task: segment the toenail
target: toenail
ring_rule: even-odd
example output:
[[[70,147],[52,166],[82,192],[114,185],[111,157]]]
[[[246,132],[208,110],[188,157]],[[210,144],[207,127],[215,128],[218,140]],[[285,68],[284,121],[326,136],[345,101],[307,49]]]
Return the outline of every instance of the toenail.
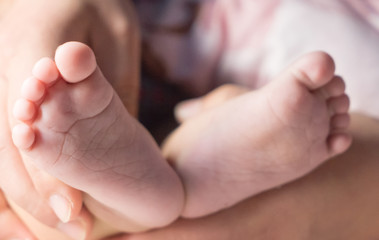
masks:
[[[62,195],[55,194],[50,197],[49,202],[50,206],[53,210],[62,223],[66,223],[70,221],[72,210],[73,205],[71,201],[70,202],[67,198],[60,196]]]

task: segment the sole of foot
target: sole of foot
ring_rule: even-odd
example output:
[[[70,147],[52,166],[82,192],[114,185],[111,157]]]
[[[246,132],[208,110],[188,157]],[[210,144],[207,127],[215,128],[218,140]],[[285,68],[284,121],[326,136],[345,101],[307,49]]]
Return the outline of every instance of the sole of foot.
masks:
[[[38,167],[71,186],[87,193],[98,202],[114,210],[118,210],[117,215],[121,215],[135,224],[130,230],[164,226],[176,219],[180,212],[183,204],[183,190],[178,177],[162,156],[159,148],[150,135],[127,111],[119,98],[98,67],[94,53],[88,46],[77,42],[70,42],[62,45],[56,51],[55,60],[44,58],[35,64],[31,77],[24,82],[21,91],[21,97],[16,103],[13,110],[15,118],[21,122],[13,128],[13,141],[21,151],[24,158],[34,163]]]
[[[187,196],[183,217],[199,217],[230,206],[248,197],[263,191],[286,183],[304,175],[328,159],[347,150],[351,142],[351,137],[347,130],[350,119],[348,112],[349,100],[345,92],[344,80],[334,74],[335,66],[331,57],[324,52],[315,52],[303,56],[269,84],[260,89],[248,92],[225,102],[184,122],[165,144],[165,155],[171,159],[176,159],[173,163],[183,180]]]

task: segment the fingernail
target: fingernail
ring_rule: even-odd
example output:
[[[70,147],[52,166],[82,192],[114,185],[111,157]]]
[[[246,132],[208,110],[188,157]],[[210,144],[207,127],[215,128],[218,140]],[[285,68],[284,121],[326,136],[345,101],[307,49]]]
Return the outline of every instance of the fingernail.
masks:
[[[175,110],[175,114],[178,119],[183,121],[188,119],[188,118],[192,117],[197,114],[201,110],[202,104],[201,100],[197,99],[192,99],[180,103],[176,106]]]
[[[63,197],[60,195],[52,195],[49,200],[50,207],[52,208],[56,215],[60,220],[61,222],[66,223],[70,221],[72,209],[72,202],[70,202],[67,198]]]
[[[85,225],[80,220],[76,220],[68,223],[59,223],[57,227],[57,229],[61,231],[70,237],[76,240],[84,240],[86,237],[86,232]]]

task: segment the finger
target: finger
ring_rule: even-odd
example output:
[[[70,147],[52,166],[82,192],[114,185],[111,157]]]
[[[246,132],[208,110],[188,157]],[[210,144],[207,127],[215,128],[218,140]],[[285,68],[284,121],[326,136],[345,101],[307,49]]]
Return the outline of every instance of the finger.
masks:
[[[183,102],[178,104],[175,109],[175,116],[179,122],[183,122],[188,119],[198,114],[207,110],[215,107],[235,97],[245,93],[250,90],[246,88],[238,85],[226,84],[214,90],[203,97],[189,100]]]
[[[25,156],[24,159],[24,163],[27,170],[36,190],[40,195],[49,205],[62,223],[66,223],[78,217],[82,207],[82,195],[80,191],[71,187],[67,185],[43,171],[34,166]]]
[[[0,112],[7,116],[12,103],[18,96],[20,89],[21,81],[31,74],[32,67],[36,60],[43,56],[52,56],[57,45],[64,39],[88,39],[87,33],[88,27],[85,14],[86,5],[81,3],[83,1],[61,1],[54,3],[47,1],[47,3],[39,4],[34,3],[29,5],[25,3],[15,4],[3,20],[2,29],[2,36],[6,36],[0,42],[2,46],[17,46],[17,52],[11,47],[9,54],[1,55],[0,60],[2,67],[1,75],[8,77],[5,79],[0,79]],[[24,209],[34,217],[45,224],[54,227],[60,222],[53,210],[49,206],[49,202],[35,189],[34,184],[29,175],[17,150],[12,144],[10,131],[11,127],[7,121],[15,123],[13,117],[1,117],[0,122],[0,166],[1,172],[0,185],[7,196],[11,199],[19,206]],[[36,34],[27,38],[18,38],[17,36],[24,31],[25,22],[29,22],[40,34]],[[75,23],[70,25],[70,31],[66,31],[68,27],[67,23],[71,23],[75,18]],[[18,21],[17,15],[24,15],[23,21]],[[59,13],[62,18],[53,18]],[[48,19],[49,21],[38,21],[42,19]],[[9,102],[9,106],[5,105]]]
[[[26,212],[11,201],[8,201],[21,220],[31,229],[36,237],[41,240],[48,240],[52,239],[57,240],[67,240],[69,237],[73,239],[82,240],[87,239],[88,235],[92,229],[92,217],[84,207],[76,220],[66,223],[58,223],[56,227],[50,227],[42,223]]]
[[[78,191],[70,188],[61,183],[57,183],[57,180],[52,180],[41,174],[33,174],[41,177],[35,179],[35,183],[31,179],[19,154],[15,147],[13,145],[10,136],[9,128],[5,118],[0,118],[0,156],[2,160],[0,163],[0,169],[3,169],[1,178],[0,179],[0,185],[9,198],[13,200],[14,204],[25,210],[27,212],[40,222],[52,227],[57,227],[60,221],[59,220],[56,213],[49,207],[49,203],[59,209],[55,212],[62,212],[62,201],[60,201],[55,197],[50,201],[51,196],[66,196],[72,203],[72,213],[69,218],[70,220],[77,216],[81,206],[81,195],[78,196]],[[39,191],[35,188],[35,184],[39,187]],[[2,107],[4,105],[0,105],[0,112]],[[41,194],[39,193],[45,193],[45,195]]]
[[[36,239],[32,234],[9,207],[4,196],[0,190],[0,230],[1,228],[0,235],[0,239],[27,239],[32,240]]]
[[[10,129],[7,119],[6,117],[0,118],[0,166],[1,172],[0,185],[4,193],[18,205],[31,214],[40,221],[55,226],[59,221],[51,209],[46,207],[47,205],[46,201],[41,197],[35,189],[33,184],[26,170],[19,154],[17,150],[12,143]],[[0,112],[7,112],[4,102],[7,96],[6,87],[0,85],[0,96],[5,98],[0,100],[3,102],[0,105]],[[1,80],[0,83],[4,83]]]
[[[64,233],[68,236],[74,239],[81,240],[89,239],[88,238],[93,229],[93,218],[92,216],[86,208],[82,208],[81,212],[79,213],[78,217],[70,222],[61,224],[58,226],[58,230]],[[65,240],[66,238],[62,239]]]
[[[78,214],[81,208],[82,201],[81,196],[79,191],[71,188],[41,172],[34,171],[30,171],[31,167],[27,170],[18,152],[12,144],[10,137],[9,127],[4,118],[0,118],[0,156],[2,160],[0,163],[0,169],[2,169],[2,176],[0,179],[0,185],[9,198],[13,200],[15,204],[29,213],[38,221],[54,228],[61,225],[58,216],[63,222],[67,222],[75,218]],[[29,174],[33,174],[33,181]],[[67,199],[66,203],[61,199]],[[49,209],[49,203],[52,208]],[[70,206],[65,208],[64,206]],[[89,230],[84,231],[89,232]]]

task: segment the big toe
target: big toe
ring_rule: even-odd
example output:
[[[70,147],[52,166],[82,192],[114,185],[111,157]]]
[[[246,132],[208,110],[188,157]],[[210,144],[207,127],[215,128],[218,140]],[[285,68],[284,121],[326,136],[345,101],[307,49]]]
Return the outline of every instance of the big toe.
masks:
[[[334,76],[335,68],[334,61],[331,56],[324,52],[312,52],[301,57],[296,61],[283,73],[282,78],[288,80],[293,81],[297,81],[302,84],[306,86],[309,90],[314,90],[326,84],[332,80]]]
[[[79,82],[85,79],[91,75],[95,70],[97,66],[95,55],[93,51],[86,45],[82,43],[78,42],[67,42],[57,48],[55,56],[55,61],[58,68],[63,78],[68,82],[74,83]]]

